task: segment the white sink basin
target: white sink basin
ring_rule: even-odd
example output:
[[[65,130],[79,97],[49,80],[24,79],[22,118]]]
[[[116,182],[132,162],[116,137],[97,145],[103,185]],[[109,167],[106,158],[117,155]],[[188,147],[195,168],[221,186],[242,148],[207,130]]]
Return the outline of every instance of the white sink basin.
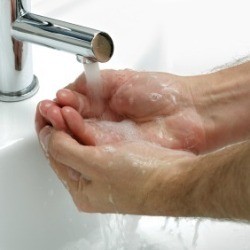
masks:
[[[16,103],[0,103],[0,250],[63,250],[144,249],[152,250],[171,249],[250,249],[249,235],[250,226],[246,224],[227,222],[217,222],[209,220],[183,219],[178,220],[173,218],[107,215],[79,213],[75,207],[68,193],[52,171],[39,146],[34,130],[34,117],[36,104],[42,99],[54,98],[56,91],[72,81],[83,69],[82,65],[78,64],[73,55],[33,46],[34,70],[40,81],[40,89],[37,95],[28,100]],[[34,12],[107,31],[113,37],[115,45],[115,54],[112,60],[100,68],[132,68],[142,70],[168,71],[178,74],[192,74],[205,72],[220,64],[249,53],[250,47],[249,19],[247,1],[209,1],[133,0],[82,1],[78,0],[49,1],[33,0],[32,4]],[[227,12],[223,12],[226,5]]]

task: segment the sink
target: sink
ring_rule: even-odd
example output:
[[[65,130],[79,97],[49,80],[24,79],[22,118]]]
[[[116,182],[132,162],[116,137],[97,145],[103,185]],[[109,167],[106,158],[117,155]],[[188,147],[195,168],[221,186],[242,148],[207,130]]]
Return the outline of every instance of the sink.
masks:
[[[36,105],[40,100],[54,98],[56,91],[72,81],[84,69],[72,55],[33,45],[34,71],[40,81],[40,90],[36,95],[25,101],[14,103],[0,103],[0,250],[66,250],[85,249],[89,250],[118,249],[146,249],[150,250],[183,249],[249,249],[250,224],[245,223],[216,221],[207,219],[159,217],[80,213],[74,205],[69,195],[50,167],[40,148],[34,129],[34,117]],[[32,0],[33,12],[106,31],[113,37],[115,45],[115,54],[111,61],[99,67],[103,68],[131,68],[141,70],[149,70],[166,71],[183,75],[204,73],[219,65],[250,53],[250,33],[246,32],[250,17],[247,13],[247,1],[239,0],[230,2],[226,1],[164,0],[135,1],[131,0],[97,0],[93,1],[69,0],[55,0],[51,2],[39,0]],[[225,12],[224,6],[228,6]]]

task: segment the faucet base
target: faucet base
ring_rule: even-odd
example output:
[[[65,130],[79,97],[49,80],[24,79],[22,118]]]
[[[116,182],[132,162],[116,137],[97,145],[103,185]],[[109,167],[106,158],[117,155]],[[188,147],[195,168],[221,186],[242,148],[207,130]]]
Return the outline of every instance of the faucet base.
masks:
[[[39,83],[38,79],[34,74],[33,79],[30,85],[24,89],[19,91],[6,93],[0,92],[0,101],[7,102],[15,102],[24,100],[31,97],[35,94],[36,94],[39,88]]]

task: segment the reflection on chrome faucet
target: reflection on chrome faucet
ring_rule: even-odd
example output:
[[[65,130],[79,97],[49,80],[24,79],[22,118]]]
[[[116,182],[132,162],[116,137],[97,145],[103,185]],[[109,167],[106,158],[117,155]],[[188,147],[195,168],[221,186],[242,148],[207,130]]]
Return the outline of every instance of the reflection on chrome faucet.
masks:
[[[21,41],[15,40],[17,39],[12,38],[13,48],[15,59],[15,70],[17,71],[21,71],[22,69],[22,56],[23,42]],[[11,23],[13,23],[17,18],[16,13],[16,5],[13,0],[11,2]]]
[[[93,29],[61,21],[46,17],[33,14],[28,11],[30,8],[30,0],[1,0],[0,5],[0,9],[5,11],[0,14],[0,101],[18,101],[28,98],[36,93],[38,89],[38,80],[33,74],[30,42],[52,48],[72,53],[78,56],[84,57],[89,62],[107,62],[112,56],[114,47],[111,37],[106,33]]]

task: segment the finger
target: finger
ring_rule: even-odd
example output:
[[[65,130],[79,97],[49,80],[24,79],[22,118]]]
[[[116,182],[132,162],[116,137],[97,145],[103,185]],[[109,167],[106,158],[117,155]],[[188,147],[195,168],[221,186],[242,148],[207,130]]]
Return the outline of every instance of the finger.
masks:
[[[53,129],[50,132],[51,134],[47,140],[48,145],[44,145],[47,150],[47,154],[55,160],[60,163],[68,166],[86,176],[90,179],[92,179],[91,176],[93,176],[98,168],[102,165],[102,159],[104,155],[98,154],[98,151],[96,147],[88,146],[82,146],[68,134],[62,131],[57,131]]]
[[[79,75],[73,83],[66,87],[66,88],[71,90],[74,91],[78,92],[84,95],[88,94],[87,93],[87,85],[85,73],[83,71],[83,73]]]
[[[47,118],[51,123],[55,129],[60,130],[67,131],[67,126],[65,122],[61,113],[61,109],[57,106],[52,106],[54,107],[49,108],[47,114]]]
[[[38,135],[39,133],[43,127],[46,127],[44,126],[48,125],[48,121],[42,116],[40,111],[39,108],[39,103],[36,108],[35,121],[35,128]]]
[[[110,124],[101,121],[89,120],[83,119],[77,111],[70,107],[63,107],[62,110],[62,114],[65,121],[70,131],[77,140],[81,143],[87,145],[102,145],[116,142],[121,141],[123,137],[122,134],[123,131],[121,131],[114,128],[119,127],[119,123],[115,124],[115,123],[110,122]]]
[[[106,83],[112,86],[119,84],[120,81],[123,77],[125,71],[127,72],[127,70],[102,70],[100,73],[101,73],[101,78],[103,83]],[[86,76],[84,71],[82,74],[77,77],[75,81],[67,86],[66,88],[70,90],[75,91],[84,95],[86,95],[88,91],[87,81]]]
[[[65,123],[60,110],[61,110],[55,102],[48,100],[44,100],[46,101],[41,101],[39,105],[39,109],[42,116],[51,124],[52,124],[55,129],[62,130],[66,130],[67,128],[66,123]]]
[[[103,84],[103,94],[104,98],[108,99],[112,97],[119,87],[128,82],[129,82],[129,79],[137,73],[137,74],[139,73],[131,70],[126,70],[128,69],[124,70],[105,70],[101,71],[101,73]]]
[[[42,101],[38,104],[39,110],[41,114],[44,118],[46,118],[49,107],[50,109],[53,106],[57,106],[57,105],[54,101],[48,100],[44,100]]]
[[[83,144],[88,145],[96,145],[96,141],[95,137],[96,137],[98,132],[96,130],[93,126],[91,126],[87,123],[85,121],[77,111],[70,107],[63,107],[61,111],[65,122],[71,133],[77,140]]]
[[[84,74],[82,74],[75,80],[76,81],[65,88],[67,89],[59,90],[57,94],[57,102],[62,106],[68,106],[72,107],[78,111],[83,117],[91,117],[95,116],[99,114],[100,108],[97,103],[91,101],[91,91],[89,91],[92,86],[88,87],[86,82],[86,78]],[[136,73],[135,71],[127,70],[101,70],[102,88],[102,92],[101,94],[103,99],[107,100],[111,99],[114,94],[120,86],[129,81]]]
[[[122,85],[126,82],[134,75],[139,72],[137,72],[130,70],[103,70],[102,69],[101,74],[102,83],[104,87],[104,97],[108,98],[109,97],[113,94],[118,87]],[[72,83],[67,86],[66,89],[67,89],[86,95],[88,90],[87,85],[85,73],[83,73]]]
[[[60,106],[69,106],[73,108],[79,112],[83,117],[89,117],[91,108],[90,107],[90,103],[87,97],[77,92],[66,89],[62,89],[57,92],[57,102],[58,102]]]

